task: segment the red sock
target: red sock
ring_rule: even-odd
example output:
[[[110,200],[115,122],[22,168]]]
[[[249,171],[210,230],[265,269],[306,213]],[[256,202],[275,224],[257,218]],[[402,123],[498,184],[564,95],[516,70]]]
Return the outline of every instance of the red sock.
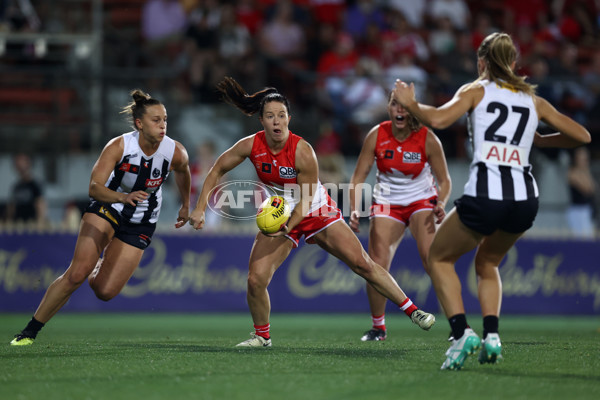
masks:
[[[254,324],[255,332],[256,335],[262,337],[266,339],[270,339],[270,324],[262,325],[258,325]]]
[[[385,321],[385,314],[380,315],[382,316],[378,316],[372,315],[372,320],[374,330],[375,329],[386,330]]]
[[[404,311],[406,315],[410,317],[413,312],[419,308],[415,305],[413,303],[410,299],[411,298],[406,298],[406,300],[404,301],[399,305],[400,309]]]

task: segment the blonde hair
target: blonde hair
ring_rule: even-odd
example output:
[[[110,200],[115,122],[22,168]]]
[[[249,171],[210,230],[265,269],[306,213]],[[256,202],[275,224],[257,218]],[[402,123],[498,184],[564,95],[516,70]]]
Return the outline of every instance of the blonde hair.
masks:
[[[495,32],[489,35],[483,40],[478,49],[477,56],[485,62],[485,70],[474,83],[474,84],[486,78],[501,86],[506,86],[533,96],[535,93],[536,86],[525,82],[527,77],[516,75],[510,65],[517,60],[517,51],[512,39],[508,34]]]

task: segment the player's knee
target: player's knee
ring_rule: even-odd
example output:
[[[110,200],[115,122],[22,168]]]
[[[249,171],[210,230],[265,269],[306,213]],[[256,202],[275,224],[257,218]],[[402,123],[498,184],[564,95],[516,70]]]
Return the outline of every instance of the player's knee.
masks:
[[[74,269],[69,271],[61,276],[62,282],[71,288],[75,289],[79,287],[87,278],[87,274],[83,273],[81,269]]]
[[[97,298],[103,301],[107,302],[115,297],[115,296],[119,293],[109,288],[100,287],[96,287],[92,286],[92,288]]]
[[[375,267],[375,262],[368,257],[363,254],[356,256],[351,262],[350,266],[353,271],[359,275],[363,277],[369,277],[372,273]]]
[[[498,272],[498,267],[495,263],[487,262],[477,262],[476,261],[475,266],[476,275],[481,278],[484,277],[493,276],[497,274]]]
[[[497,274],[498,263],[496,260],[481,253],[477,253],[475,260],[475,271],[478,276],[485,276],[489,274]]]
[[[249,274],[248,276],[247,285],[248,291],[251,295],[266,289],[267,285],[267,281],[265,280],[263,276],[256,274]]]

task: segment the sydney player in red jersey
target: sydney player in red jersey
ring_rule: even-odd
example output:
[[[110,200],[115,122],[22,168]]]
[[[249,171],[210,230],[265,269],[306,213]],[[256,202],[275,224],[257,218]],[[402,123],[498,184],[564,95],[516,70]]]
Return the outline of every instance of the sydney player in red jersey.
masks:
[[[202,229],[204,222],[204,216],[210,194],[222,176],[240,164],[247,158],[251,160],[261,181],[276,190],[287,184],[294,184],[300,191],[299,195],[292,197],[284,191],[284,196],[293,208],[289,221],[279,232],[267,235],[258,232],[250,255],[247,288],[247,299],[255,330],[249,339],[237,345],[244,347],[271,347],[270,330],[270,301],[267,288],[272,277],[303,235],[308,243],[315,243],[347,264],[352,270],[370,283],[375,289],[398,305],[419,327],[428,331],[435,322],[435,316],[418,309],[404,293],[389,273],[369,257],[352,231],[343,221],[341,213],[319,182],[317,158],[312,148],[305,140],[289,131],[290,113],[289,101],[274,88],[267,88],[250,95],[232,78],[226,78],[216,86],[224,100],[248,115],[258,114],[264,130],[243,138],[221,155],[208,173],[196,206],[190,216],[190,224],[196,229]]]
[[[444,206],[451,192],[451,181],[442,146],[439,140],[433,132],[422,125],[390,95],[388,106],[389,121],[382,122],[371,129],[366,137],[351,180],[350,191],[350,206],[352,211],[349,222],[350,226],[355,232],[359,232],[359,222],[360,214],[358,209],[361,204],[361,191],[356,189],[357,185],[364,183],[374,163],[377,165],[376,184],[370,216],[369,243],[369,255],[377,263],[389,271],[393,257],[408,226],[416,242],[420,257],[427,272],[427,255],[436,230],[436,224],[440,224],[445,216]],[[386,340],[385,316],[386,298],[377,292],[371,285],[367,283],[367,291],[372,317],[372,328],[362,336],[361,341],[371,341]]]

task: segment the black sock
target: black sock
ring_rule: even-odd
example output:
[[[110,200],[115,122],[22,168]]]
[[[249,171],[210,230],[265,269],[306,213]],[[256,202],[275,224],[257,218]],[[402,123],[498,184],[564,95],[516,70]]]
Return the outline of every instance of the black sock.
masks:
[[[33,317],[32,317],[31,321],[30,321],[22,332],[22,334],[24,334],[29,337],[34,338],[37,336],[38,332],[42,329],[45,324],[37,320]]]
[[[498,333],[499,320],[499,316],[490,315],[489,316],[485,316],[483,319],[483,339],[485,339],[488,333]]]
[[[458,314],[453,316],[448,319],[451,327],[454,338],[456,340],[463,336],[465,330],[468,326],[465,314]]]

